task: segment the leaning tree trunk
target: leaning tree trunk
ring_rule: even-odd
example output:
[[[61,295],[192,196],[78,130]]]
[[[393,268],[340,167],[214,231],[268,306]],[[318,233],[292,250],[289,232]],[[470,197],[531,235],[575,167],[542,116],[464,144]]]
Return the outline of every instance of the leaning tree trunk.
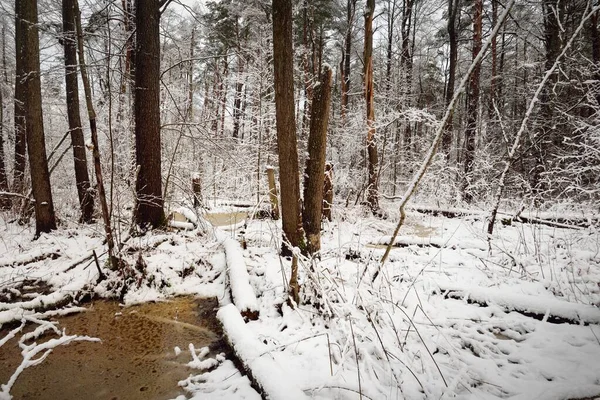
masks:
[[[320,84],[316,88],[313,94],[313,103],[310,121],[310,128],[308,142],[308,155],[305,174],[303,222],[307,238],[307,251],[311,254],[317,253],[320,249],[320,235],[323,204],[323,192],[325,168],[326,142],[331,94],[332,78],[332,73],[329,67],[325,67],[320,80]]]
[[[31,176],[32,190],[35,201],[36,235],[56,229],[56,221],[50,183],[50,177],[47,159],[43,121],[41,94],[39,41],[38,32],[37,0],[16,0],[17,17],[21,17],[24,23],[22,37],[24,45],[23,50],[23,60],[25,100],[26,138]]]
[[[280,177],[282,223],[284,238],[282,246],[282,255],[287,256],[292,255],[292,247],[299,247],[304,251],[304,233],[302,227],[302,221],[300,203],[300,192],[298,159],[294,102],[293,60],[292,0],[273,0],[273,52],[275,95],[276,121]],[[299,301],[299,287],[297,279],[297,260],[294,256],[292,263],[292,272],[290,280],[290,296],[297,304]]]
[[[94,205],[93,197],[90,188],[90,181],[88,173],[85,145],[80,114],[78,86],[77,71],[77,58],[75,12],[74,0],[63,0],[62,3],[65,64],[66,97],[67,105],[67,111],[73,151],[76,184],[81,211],[81,222],[87,223],[91,223],[93,219]]]
[[[469,190],[469,177],[473,167],[475,148],[475,138],[477,130],[477,122],[479,99],[479,86],[481,65],[479,62],[471,75],[470,80],[467,107],[467,126],[465,132],[465,144],[464,153],[463,176],[461,189],[464,199],[467,203],[471,203],[473,199],[472,194]],[[474,60],[481,49],[482,41],[482,22],[483,0],[475,0],[473,7],[473,36],[472,55]]]
[[[372,57],[373,49],[373,19],[375,4],[375,0],[367,0],[365,15],[365,35],[364,58],[364,79],[366,106],[367,136],[366,142],[368,157],[367,161],[368,169],[367,203],[371,210],[374,214],[379,212],[378,177],[378,154],[375,133],[374,96],[373,73],[373,61]]]
[[[159,0],[136,0],[135,6],[136,18],[136,40],[135,63],[135,96],[134,101],[136,152],[136,163],[139,169],[136,182],[137,207],[135,211],[135,220],[137,225],[143,228],[150,227],[155,228],[163,226],[165,222],[163,204],[161,174],[160,97],[159,83],[160,73],[160,38],[159,34],[160,4]]]
[[[89,120],[92,144],[92,152],[99,200],[100,202],[108,250],[109,260],[112,269],[117,269],[118,263],[115,254],[115,248],[110,219],[103,180],[100,157],[97,131],[96,120],[96,114],[93,105],[91,87],[88,76],[85,61],[83,41],[83,32],[81,24],[81,17],[78,4],[78,0],[74,0],[75,14],[75,19],[77,34],[77,49],[81,74]]]

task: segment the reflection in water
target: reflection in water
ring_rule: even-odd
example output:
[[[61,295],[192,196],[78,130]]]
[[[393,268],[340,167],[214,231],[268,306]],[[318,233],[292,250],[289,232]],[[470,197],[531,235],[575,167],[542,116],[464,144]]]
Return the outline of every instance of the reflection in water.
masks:
[[[185,364],[191,360],[188,348],[190,342],[198,349],[205,346],[219,346],[218,326],[214,315],[217,304],[214,299],[195,299],[191,297],[180,297],[168,302],[146,304],[125,308],[112,301],[97,301],[90,305],[87,312],[59,318],[59,328],[65,329],[67,334],[87,335],[100,338],[102,342],[78,342],[56,348],[42,364],[26,369],[17,380],[11,392],[15,399],[162,399],[175,397],[182,392],[177,386],[178,381],[187,377],[191,371]],[[22,359],[16,337],[0,348],[0,383],[6,383]],[[182,351],[178,356],[174,350],[177,345]],[[0,338],[7,333],[3,329]]]

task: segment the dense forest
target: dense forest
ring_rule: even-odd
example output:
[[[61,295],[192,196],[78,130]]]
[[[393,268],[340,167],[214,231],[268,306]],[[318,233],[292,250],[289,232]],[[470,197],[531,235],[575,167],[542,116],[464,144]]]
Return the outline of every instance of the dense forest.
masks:
[[[417,195],[444,205],[471,204],[484,209],[495,202],[498,187],[503,187],[501,197],[527,206],[544,207],[549,203],[592,204],[598,200],[599,170],[597,119],[599,42],[595,5],[586,1],[501,2],[497,1],[385,1],[370,3],[305,0],[292,6],[293,62],[293,88],[284,94],[294,105],[289,123],[294,121],[300,169],[305,163],[313,100],[322,73],[328,68],[332,76],[325,159],[332,165],[335,197],[342,204],[367,203],[377,212],[379,198],[395,198],[404,191],[436,139],[436,132],[442,124],[444,131]],[[37,12],[29,2],[2,3],[2,139],[0,173],[3,208],[20,207],[24,196],[48,203],[46,214],[36,208],[41,231],[52,229],[54,216],[91,221],[94,198],[103,196],[92,167],[95,155],[83,148],[90,135],[85,115],[89,114],[97,129],[99,155],[110,214],[121,214],[137,193],[139,221],[159,225],[162,205],[192,197],[189,181],[199,173],[204,198],[226,197],[263,200],[266,189],[265,167],[277,162],[276,91],[273,48],[282,37],[272,32],[273,14],[270,3],[227,1],[190,4],[166,1],[140,5],[138,13],[132,1],[71,3],[39,2]],[[75,192],[79,195],[80,216],[73,215]],[[486,54],[469,69],[482,47]],[[30,119],[35,134],[25,135]],[[50,194],[62,201],[57,209]]]
[[[344,371],[323,396],[367,395],[360,378],[373,382],[371,398],[438,398],[446,393],[500,396],[531,393],[500,382],[497,390],[464,371],[446,381],[454,368],[448,352],[420,335],[414,322],[419,308],[432,327],[442,326],[430,320],[419,297],[432,295],[489,308],[494,305],[563,322],[599,325],[600,277],[597,240],[600,208],[600,6],[596,0],[173,0],[0,0],[1,41],[0,80],[0,220],[6,256],[0,259],[0,301],[0,313],[28,278],[13,282],[13,267],[64,259],[54,240],[70,240],[78,230],[99,241],[92,250],[98,276],[84,283],[101,297],[115,297],[124,302],[145,285],[163,296],[192,293],[185,284],[173,292],[165,288],[178,286],[152,267],[152,252],[161,247],[161,234],[174,243],[198,240],[223,244],[229,277],[221,282],[246,321],[254,321],[275,305],[289,311],[310,307],[320,319],[304,334],[319,336],[321,323],[338,343],[350,334],[355,343],[340,344],[340,354],[326,356]],[[469,288],[437,281],[431,288],[425,270],[434,263],[436,249],[442,269],[442,248],[460,265],[461,251],[467,251],[474,276],[491,269],[484,284],[467,277]],[[518,287],[526,281],[538,285],[527,300],[477,293],[476,285]],[[210,229],[210,215],[226,210],[228,218],[243,209],[245,222],[228,233]],[[563,312],[532,306],[541,292],[581,307]],[[270,389],[241,354],[237,354],[254,387],[264,396]],[[221,302],[221,324],[232,348],[237,348],[232,321]],[[426,349],[395,355],[386,349],[410,347],[410,331],[419,337],[411,342]],[[600,393],[600,382],[589,378],[580,398]],[[529,330],[508,326],[500,331],[516,341]],[[493,280],[510,269],[507,280],[520,270],[520,284]],[[202,252],[192,265],[220,265]],[[480,357],[483,352],[464,342],[458,346]],[[272,299],[266,286],[281,279]],[[393,317],[402,308],[405,331]],[[416,373],[416,361],[433,363]],[[39,243],[47,252],[27,254]],[[337,317],[343,322],[336,332],[330,322]],[[18,318],[0,316],[0,326]],[[264,273],[256,258],[271,266]],[[581,394],[570,392],[559,399],[575,398]],[[345,383],[357,374],[358,386]],[[391,378],[378,375],[388,367]],[[434,257],[426,263],[417,254]],[[294,353],[293,362],[306,362]],[[354,270],[339,270],[346,263]]]

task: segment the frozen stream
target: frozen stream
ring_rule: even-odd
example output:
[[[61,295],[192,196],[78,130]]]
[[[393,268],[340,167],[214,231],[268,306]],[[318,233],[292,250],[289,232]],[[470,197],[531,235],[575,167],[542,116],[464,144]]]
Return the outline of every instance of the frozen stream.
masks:
[[[125,308],[113,301],[96,301],[89,305],[86,312],[55,318],[60,322],[59,329],[65,329],[67,334],[87,335],[101,339],[101,342],[76,342],[56,348],[43,363],[26,369],[17,380],[11,392],[15,399],[162,399],[175,397],[183,392],[178,386],[178,381],[187,378],[192,371],[186,364],[191,360],[189,349],[190,342],[198,349],[207,345],[217,352],[222,351],[218,326],[215,317],[216,299],[196,299],[192,297],[179,297],[167,302],[144,304]],[[16,337],[0,348],[0,382],[6,382],[22,359]],[[177,355],[174,347],[179,347],[182,351]],[[38,339],[38,343],[55,335]],[[0,331],[0,338],[6,334],[5,330]]]

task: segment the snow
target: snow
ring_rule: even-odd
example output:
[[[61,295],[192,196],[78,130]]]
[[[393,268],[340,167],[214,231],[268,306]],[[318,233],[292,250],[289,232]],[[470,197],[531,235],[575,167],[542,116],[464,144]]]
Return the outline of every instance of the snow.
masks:
[[[234,304],[243,312],[245,311],[254,312],[258,311],[258,304],[254,290],[250,284],[248,271],[241,246],[238,241],[230,237],[218,228],[214,230],[216,238],[221,242],[225,251],[227,267],[227,271],[229,276],[229,282]]]
[[[600,235],[596,227],[577,230],[530,224],[497,225],[491,239],[486,234],[485,212],[452,218],[409,212],[391,254],[374,285],[371,280],[398,218],[395,204],[381,202],[391,218],[383,220],[365,216],[360,208],[337,211],[340,218],[323,226],[321,261],[298,260],[303,304],[294,310],[286,304],[291,262],[279,257],[281,221],[249,220],[244,233],[249,247],[243,250],[232,232],[209,228],[203,232],[152,233],[126,241],[125,250],[132,249],[133,261],[141,251],[146,267],[145,275],[133,275],[133,284],[122,299],[125,305],[158,300],[181,294],[218,297],[221,308],[217,315],[241,360],[252,368],[253,376],[273,398],[356,399],[360,391],[365,398],[418,400],[431,398],[480,399],[570,399],[600,396]],[[10,335],[21,337],[27,325],[34,325],[33,336],[59,329],[51,320],[56,315],[82,311],[74,302],[80,292],[91,291],[100,296],[114,295],[113,278],[97,283],[98,272],[89,254],[96,249],[102,269],[106,259],[101,238],[92,228],[60,231],[31,242],[32,234],[23,236],[22,228],[9,224],[1,242],[0,291],[10,299],[0,301],[0,324],[15,323],[0,338],[0,346],[7,342]],[[187,351],[175,348],[175,355],[189,355],[190,377],[178,383],[189,399],[257,399],[261,396],[251,388],[249,379],[221,354],[214,354],[190,344]],[[259,311],[260,319],[245,323],[239,311],[245,308]],[[204,219],[190,210],[181,212],[194,224]],[[53,311],[51,304],[71,299],[73,304]],[[58,259],[37,258],[60,248]],[[46,353],[42,348],[24,364],[29,365]],[[48,285],[45,291],[35,289],[35,281]],[[20,266],[13,260],[38,260]],[[546,215],[567,215],[553,209]],[[22,286],[29,281],[33,290]]]
[[[218,319],[220,320],[227,335],[228,340],[244,364],[250,368],[255,379],[268,395],[269,400],[284,400],[307,399],[307,396],[302,392],[293,378],[292,370],[287,371],[287,373],[282,370],[282,366],[277,364],[276,361],[269,356],[267,347],[257,339],[247,327],[242,318],[238,309],[232,304],[220,308],[217,314]]]

